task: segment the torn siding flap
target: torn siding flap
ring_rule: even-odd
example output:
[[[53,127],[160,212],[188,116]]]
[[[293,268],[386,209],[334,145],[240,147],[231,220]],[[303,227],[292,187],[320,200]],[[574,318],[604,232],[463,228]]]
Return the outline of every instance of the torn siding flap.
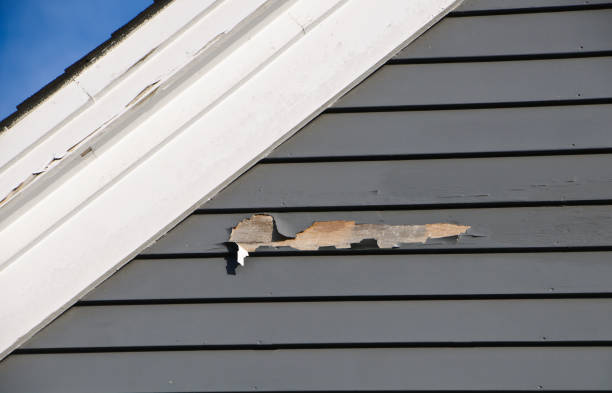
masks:
[[[243,248],[238,244],[237,258],[237,262],[242,266],[244,266],[244,262],[245,258],[249,255],[249,252]]]
[[[429,239],[444,238],[462,235],[471,227],[447,223],[439,223],[420,225],[358,224],[354,221],[347,221],[343,220],[314,222],[311,226],[291,237],[284,236],[277,231],[273,217],[266,214],[255,214],[248,218],[243,220],[232,229],[229,241],[235,243],[238,247],[238,261],[242,266],[247,255],[260,247],[289,247],[299,250],[317,250],[323,247],[349,248],[371,238],[375,241],[378,248],[391,248],[398,247],[403,243],[424,243]]]

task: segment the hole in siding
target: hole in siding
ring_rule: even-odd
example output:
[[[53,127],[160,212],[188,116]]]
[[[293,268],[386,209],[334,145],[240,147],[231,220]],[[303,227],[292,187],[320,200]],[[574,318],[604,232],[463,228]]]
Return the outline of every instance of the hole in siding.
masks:
[[[274,217],[267,214],[255,214],[250,217],[239,222],[231,231],[227,245],[232,256],[228,262],[228,274],[235,274],[238,265],[244,265],[244,261],[247,256],[259,248],[269,248],[288,247],[293,249],[307,251],[337,249],[386,249],[399,247],[403,244],[416,243],[425,243],[432,239],[438,239],[445,242],[455,242],[471,227],[449,223],[438,223],[419,225],[360,224],[350,220],[318,221],[300,232],[296,233],[294,237],[284,236],[278,231]]]

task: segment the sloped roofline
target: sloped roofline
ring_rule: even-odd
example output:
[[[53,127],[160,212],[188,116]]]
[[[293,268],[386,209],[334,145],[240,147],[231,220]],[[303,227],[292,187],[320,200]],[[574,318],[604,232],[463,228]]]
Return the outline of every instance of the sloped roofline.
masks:
[[[171,0],[153,0],[154,2],[126,24],[122,26],[111,34],[109,38],[65,69],[63,73],[48,83],[16,106],[16,110],[0,121],[0,134],[4,131],[9,129],[15,123],[42,102],[58,90],[67,82],[80,73],[98,58],[103,55],[114,46],[120,42],[140,25],[144,23],[163,8],[171,2]]]
[[[0,318],[0,359],[11,351],[223,188],[456,6],[462,0],[295,0],[291,1],[269,0],[183,0],[170,3],[12,125],[0,138],[0,191],[12,190],[15,182],[25,182],[10,194],[0,207]]]

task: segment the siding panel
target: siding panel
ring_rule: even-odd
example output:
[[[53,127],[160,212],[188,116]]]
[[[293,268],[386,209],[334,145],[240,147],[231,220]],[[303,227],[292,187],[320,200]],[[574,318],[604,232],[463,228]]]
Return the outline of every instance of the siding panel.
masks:
[[[566,156],[452,159],[359,162],[274,164],[258,165],[233,183],[206,204],[206,208],[273,208],[281,206],[286,208],[324,206],[425,205],[456,203],[530,202],[560,200],[606,200],[612,196],[612,179],[609,169],[612,165],[612,154],[599,155],[578,155]]]
[[[191,346],[208,345],[316,344],[474,342],[579,341],[612,341],[612,299],[570,299],[536,300],[525,299],[521,300],[378,301],[315,302],[157,305],[74,307],[22,348],[137,347],[187,345]]]
[[[446,18],[434,26],[424,35],[420,37],[394,57],[394,59],[409,59],[513,55],[534,55],[584,52],[593,51],[607,51],[612,49],[612,10],[598,10],[594,11],[580,11],[545,13],[502,15],[468,17],[458,18]]]
[[[252,257],[248,259],[245,266],[238,268],[236,275],[228,275],[224,258],[186,259],[134,260],[84,298],[89,301],[106,301],[152,299],[239,299],[300,297],[403,296],[502,295],[574,293],[579,294],[610,292],[612,288],[612,252],[564,252],[556,253],[450,254],[428,255],[359,255]]]
[[[612,388],[612,349],[606,347],[568,348],[522,348],[388,348],[366,349],[315,349],[258,351],[254,350],[169,352],[22,355],[12,356],[0,365],[1,393],[13,393],[18,391],[54,393],[113,392],[258,391],[333,390],[395,390],[416,389],[439,390],[468,390],[472,389],[527,390],[555,389],[570,390],[602,390]]]
[[[612,134],[609,130],[612,123],[612,105],[582,105],[574,106],[425,111],[322,114],[270,154],[272,159],[321,158],[351,156],[366,156],[492,153],[568,150],[612,147]]]
[[[351,108],[381,106],[406,106],[487,103],[608,98],[612,96],[612,57],[588,57],[567,59],[461,63],[398,65],[386,65],[348,93],[334,104],[334,108]]]
[[[494,208],[478,209],[450,209],[411,211],[363,211],[274,213],[280,228],[292,228],[299,231],[311,225],[313,221],[352,220],[362,223],[383,223],[392,225],[448,222],[472,226],[467,235],[461,236],[458,240],[438,239],[422,244],[406,244],[403,248],[416,250],[423,249],[435,249],[514,248],[518,250],[528,247],[592,247],[612,245],[612,208],[608,206],[589,206],[583,207]],[[193,253],[222,252],[227,250],[223,243],[228,240],[231,228],[251,214],[216,214],[192,215],[143,253],[146,254]]]

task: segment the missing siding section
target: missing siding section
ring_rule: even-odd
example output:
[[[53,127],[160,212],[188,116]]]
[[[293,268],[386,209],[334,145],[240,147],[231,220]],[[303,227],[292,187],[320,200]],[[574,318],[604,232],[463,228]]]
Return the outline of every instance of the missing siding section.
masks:
[[[261,247],[289,247],[299,250],[305,250],[309,251],[332,247],[342,249],[357,247],[365,242],[377,248],[394,248],[406,243],[424,243],[429,239],[455,237],[464,233],[471,227],[446,223],[439,223],[420,225],[358,224],[354,221],[339,220],[335,221],[319,221],[292,237],[285,237],[277,231],[274,217],[264,214],[255,214],[248,218],[243,220],[232,229],[229,241],[237,245],[237,261],[240,265],[244,265],[244,260],[250,253]]]

